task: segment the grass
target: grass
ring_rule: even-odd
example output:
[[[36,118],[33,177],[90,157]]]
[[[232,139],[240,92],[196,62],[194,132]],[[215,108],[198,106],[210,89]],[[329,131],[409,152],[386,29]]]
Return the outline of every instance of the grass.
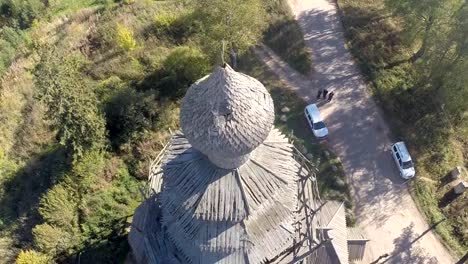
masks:
[[[62,0],[60,1],[50,1],[54,4],[51,4],[51,12],[50,12],[52,16],[67,15],[73,14],[74,13],[81,9],[105,4],[105,1],[87,0],[78,0],[80,1],[72,0]]]
[[[282,1],[277,1],[272,5],[270,13],[270,24],[264,35],[264,43],[268,46],[294,69],[306,76],[312,68],[312,61],[300,27],[295,19],[289,6],[286,1],[280,0]]]
[[[343,169],[339,160],[334,153],[323,144],[317,141],[311,132],[303,114],[303,110],[306,106],[306,102],[291,91],[287,89],[278,77],[273,73],[253,54],[246,54],[240,61],[239,67],[241,71],[261,81],[269,91],[273,99],[275,106],[275,127],[279,129],[292,140],[295,146],[306,155],[312,154],[311,162],[316,165],[318,170],[316,174],[318,179],[319,189],[323,199],[330,199],[344,201],[347,209],[347,221],[350,226],[354,225],[355,221],[352,213],[353,203],[351,198],[350,191]],[[283,123],[280,119],[283,114],[287,116],[287,121]],[[280,110],[285,107],[289,108],[290,112],[284,113]],[[336,171],[333,170],[335,165]]]
[[[401,29],[397,21],[388,15],[384,8],[383,1],[376,1],[338,0],[339,9],[345,31],[348,47],[358,61],[361,70],[366,77],[376,99],[384,110],[386,119],[391,125],[394,134],[400,139],[405,140],[409,147],[416,165],[417,175],[416,179],[410,183],[411,192],[417,204],[426,217],[430,225],[434,224],[443,219],[448,219],[436,226],[436,231],[447,245],[458,255],[463,255],[468,249],[468,219],[463,211],[468,197],[467,192],[446,206],[439,206],[440,202],[444,200],[444,195],[452,189],[448,179],[449,172],[456,166],[467,164],[467,153],[466,145],[457,138],[458,131],[450,131],[444,128],[451,126],[446,124],[441,127],[440,122],[445,120],[444,116],[440,113],[438,104],[433,100],[433,90],[428,86],[421,85],[418,74],[414,65],[409,63],[402,63],[392,67],[387,66],[392,63],[409,57],[412,51],[405,47],[400,37]]]

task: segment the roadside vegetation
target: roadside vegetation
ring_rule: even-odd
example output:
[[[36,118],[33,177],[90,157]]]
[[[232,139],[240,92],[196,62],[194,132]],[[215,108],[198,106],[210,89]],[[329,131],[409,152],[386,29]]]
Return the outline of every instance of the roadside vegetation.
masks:
[[[69,0],[0,0],[0,246],[0,263],[69,263],[80,259],[81,263],[122,263],[129,249],[126,237],[134,210],[143,198],[149,163],[158,153],[172,131],[178,128],[179,101],[191,83],[210,72],[214,65],[220,65],[224,61],[233,64],[258,63],[247,59],[252,55],[244,56],[252,46],[266,38],[284,41],[290,38],[296,43],[295,48],[277,47],[276,51],[305,72],[310,68],[301,34],[285,5],[285,1],[221,1],[211,0],[189,1],[101,0],[73,1]],[[317,158],[324,152],[316,150],[317,145],[309,145],[310,150]],[[287,33],[276,38],[274,29],[278,25],[285,25],[278,31]],[[217,13],[204,8],[218,4]],[[334,197],[345,187],[334,188]],[[322,162],[325,171],[329,163]],[[233,19],[226,20],[226,13]],[[325,183],[324,191],[330,190]],[[291,101],[291,110],[296,101]]]
[[[268,10],[269,25],[266,31],[265,31],[263,40],[266,45],[270,47],[273,51],[293,68],[302,74],[307,75],[309,74],[312,68],[312,63],[310,53],[305,42],[303,34],[298,23],[295,19],[289,6],[287,1],[280,0],[278,1],[271,1]]]
[[[468,166],[468,63],[468,36],[465,31],[468,26],[468,6],[466,1],[418,1],[414,0],[376,1],[338,0],[339,9],[342,19],[348,46],[360,64],[362,71],[368,79],[375,97],[380,103],[398,138],[407,142],[416,165],[417,176],[410,184],[412,193],[431,225],[440,222],[436,227],[437,232],[451,249],[461,255],[468,251],[468,216],[466,208],[467,192],[447,201],[449,193],[456,182],[451,179],[450,172],[457,166]],[[468,176],[464,174],[464,181]]]

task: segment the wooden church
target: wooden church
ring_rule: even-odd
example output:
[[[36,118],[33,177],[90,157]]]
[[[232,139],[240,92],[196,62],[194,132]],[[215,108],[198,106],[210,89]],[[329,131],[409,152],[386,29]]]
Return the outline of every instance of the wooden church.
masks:
[[[151,168],[149,183],[149,197],[136,209],[129,237],[133,258],[138,263],[180,264],[185,263],[227,263],[231,264],[254,263],[297,263],[344,264],[362,258],[367,240],[357,228],[347,228],[343,202],[321,200],[314,175],[314,167],[274,126],[274,105],[270,94],[258,80],[233,70],[229,65],[216,68],[213,73],[192,84],[182,102],[180,118],[182,131],[174,134]]]

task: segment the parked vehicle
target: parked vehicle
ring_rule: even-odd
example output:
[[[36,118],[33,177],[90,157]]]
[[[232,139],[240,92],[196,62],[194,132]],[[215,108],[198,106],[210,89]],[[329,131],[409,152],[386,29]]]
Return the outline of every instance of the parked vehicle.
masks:
[[[400,173],[400,176],[405,179],[409,179],[415,176],[415,169],[411,157],[405,144],[403,141],[396,143],[392,145],[391,152]]]
[[[318,108],[315,104],[311,104],[306,107],[304,111],[305,113],[306,118],[311,128],[314,135],[319,139],[325,139],[328,135],[328,130],[321,116]]]

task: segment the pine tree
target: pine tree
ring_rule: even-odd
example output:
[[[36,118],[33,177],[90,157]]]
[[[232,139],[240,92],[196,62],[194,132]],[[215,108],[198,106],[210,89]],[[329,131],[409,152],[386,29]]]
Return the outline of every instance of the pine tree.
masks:
[[[83,63],[82,57],[78,55],[74,54],[63,57],[49,48],[44,50],[41,55],[41,59],[34,71],[35,79],[35,83],[37,87],[37,97],[44,103],[47,108],[46,114],[49,119],[53,121],[53,126],[57,129],[60,142],[63,145],[72,153],[74,157],[80,157],[85,150],[104,147],[105,140],[105,121],[97,106],[97,100],[93,90],[81,74],[80,69]]]

